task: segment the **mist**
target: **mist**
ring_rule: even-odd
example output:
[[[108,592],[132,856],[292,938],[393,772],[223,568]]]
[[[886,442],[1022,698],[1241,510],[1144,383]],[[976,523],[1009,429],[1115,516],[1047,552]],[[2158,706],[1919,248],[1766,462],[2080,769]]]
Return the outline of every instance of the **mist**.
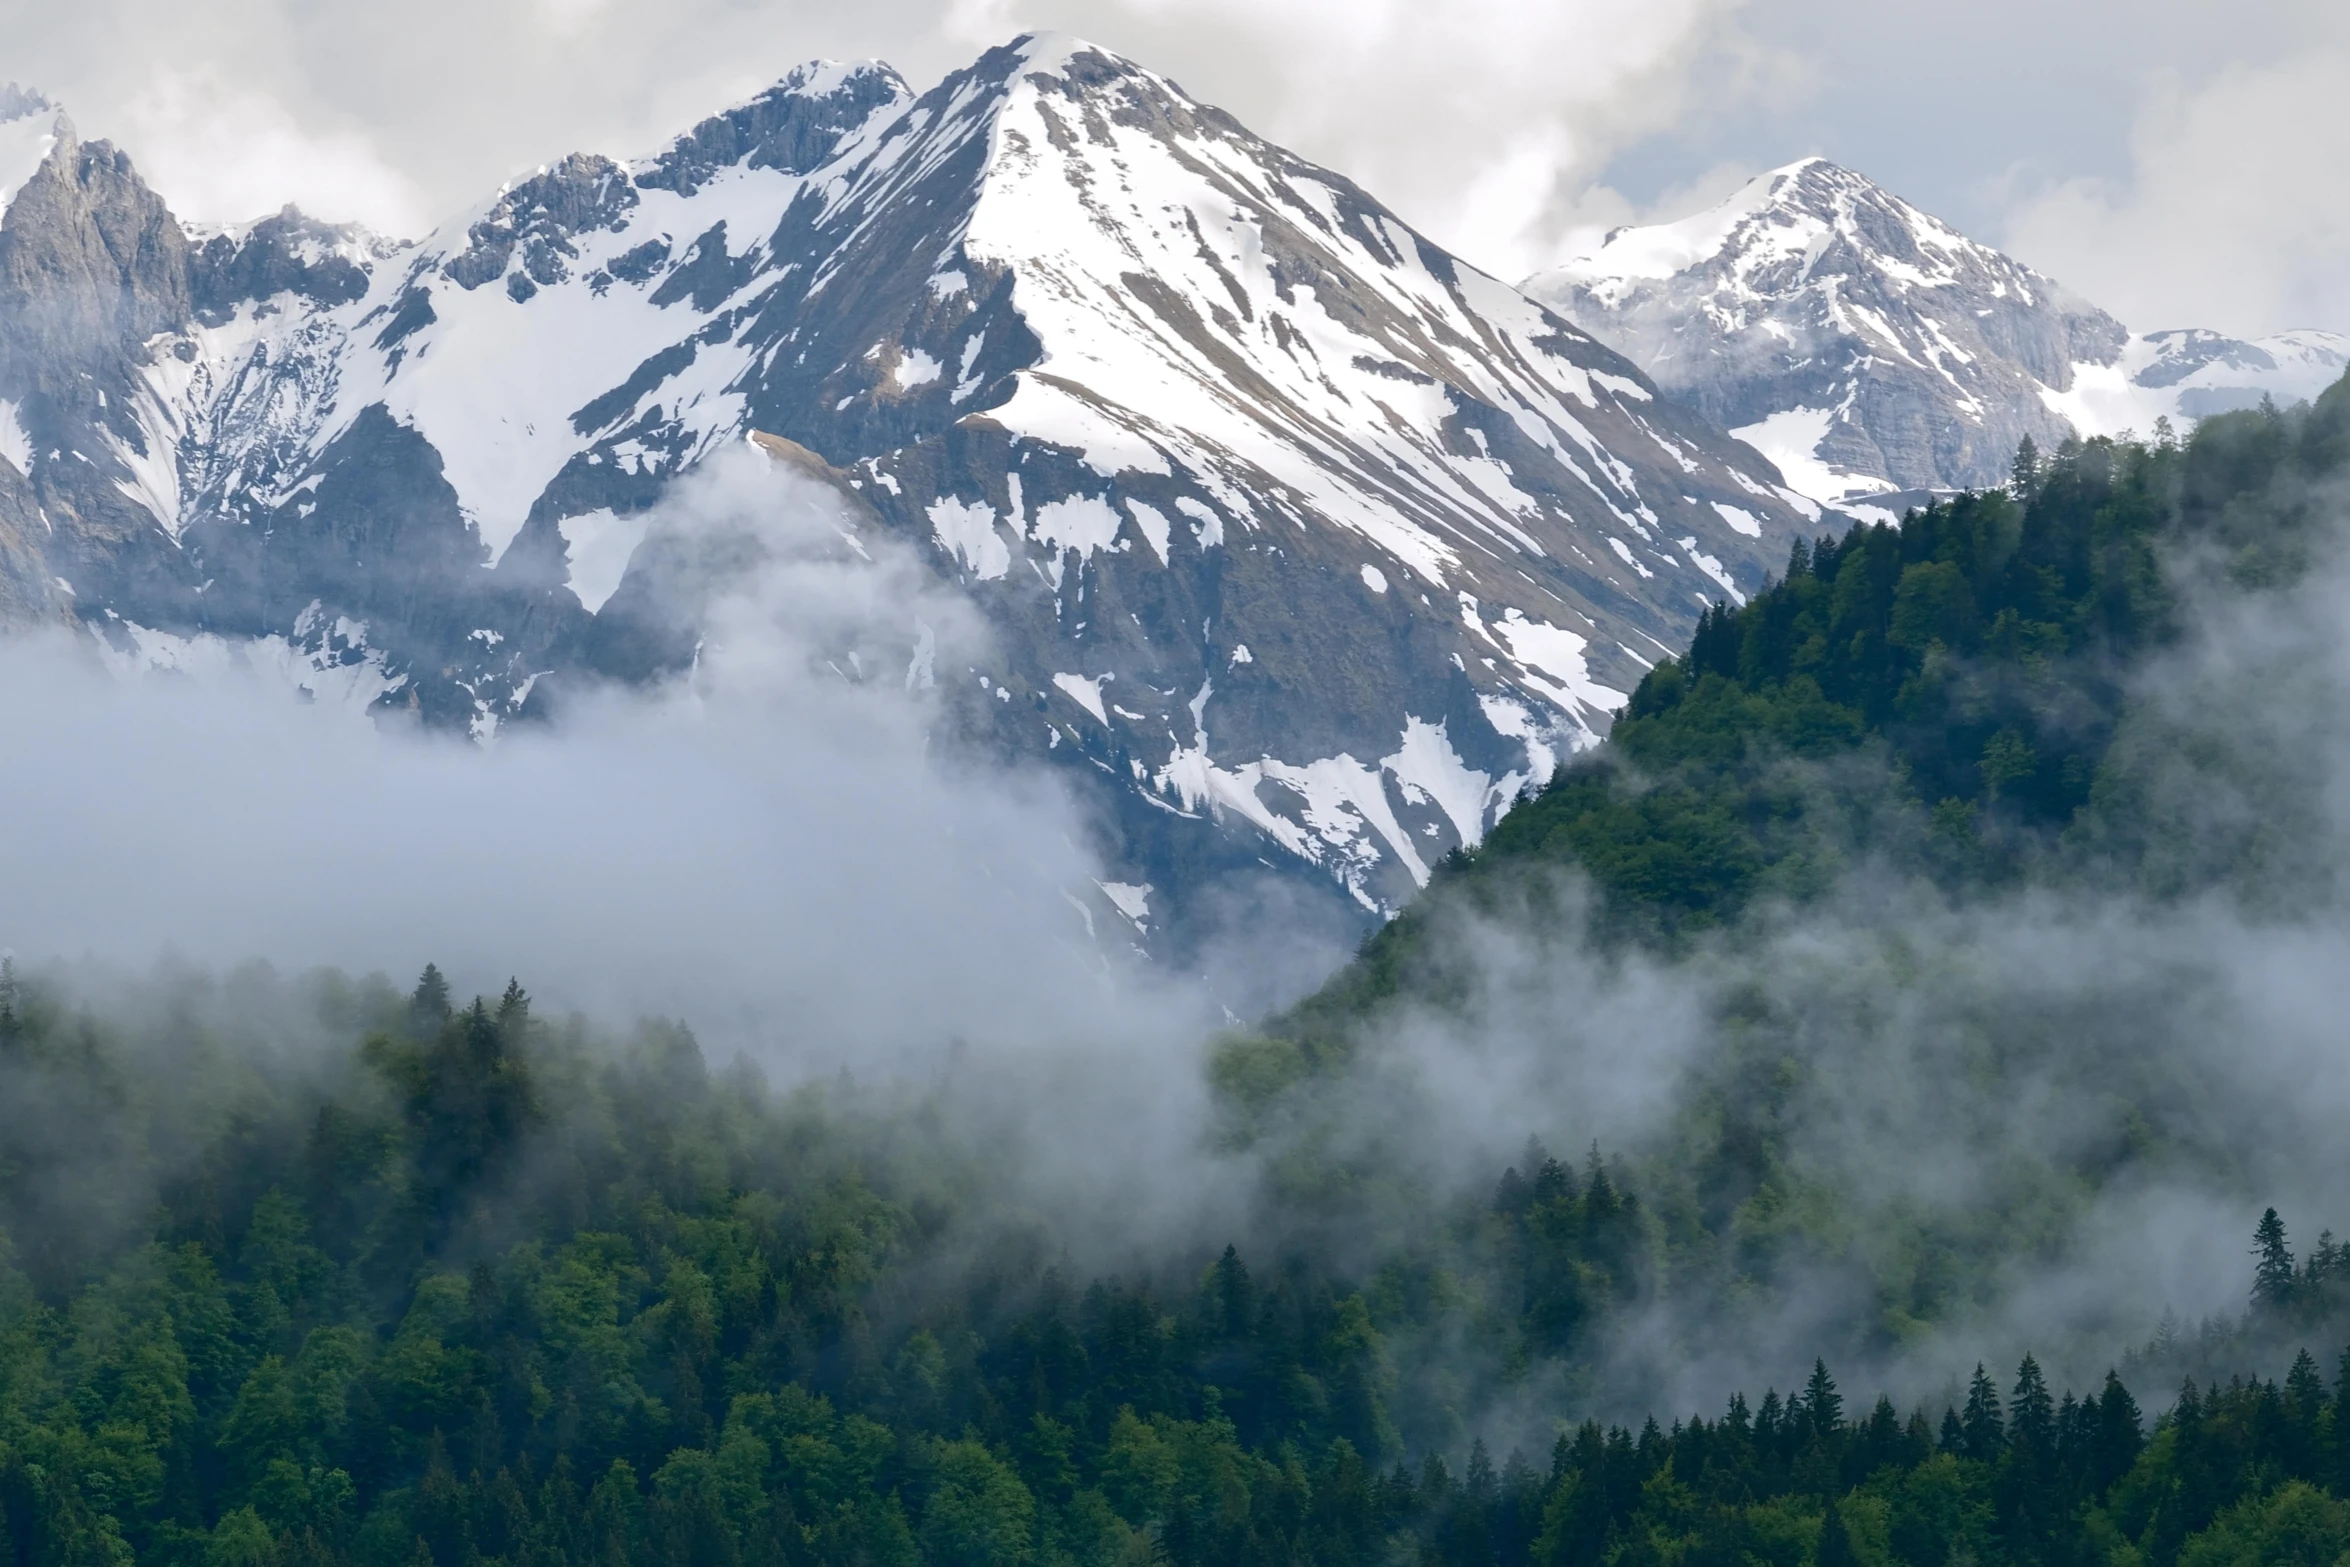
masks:
[[[1079,1037],[1116,1018],[1118,942],[1093,938],[1071,897],[1090,886],[1079,813],[1050,780],[934,751],[933,667],[968,652],[982,633],[969,612],[888,539],[854,539],[830,492],[745,450],[727,453],[683,484],[654,519],[652,536],[737,563],[748,538],[756,561],[711,602],[702,652],[689,676],[654,690],[572,690],[556,724],[510,723],[486,746],[297,697],[275,670],[218,646],[196,671],[115,672],[81,638],[21,640],[0,648],[0,718],[16,760],[0,777],[0,810],[21,827],[0,844],[0,942],[27,956],[97,954],[128,963],[163,955],[220,967],[261,955],[279,964],[415,970],[436,959],[465,987],[494,989],[521,973],[553,1002],[602,1014],[687,1016],[730,1046],[788,1040],[813,1071],[910,1043]]]
[[[1398,1340],[1429,1430],[1539,1452],[1562,1419],[1716,1409],[1731,1392],[1791,1387],[1824,1355],[1851,1392],[1937,1402],[1976,1363],[2036,1354],[2057,1386],[2088,1387],[2164,1320],[2241,1312],[2252,1222],[2273,1203],[2305,1245],[2350,1192],[2350,1078],[2331,981],[2350,945],[2350,563],[2337,496],[2297,587],[2246,593],[2211,559],[2172,559],[2189,634],[2140,671],[2118,739],[2171,851],[2128,868],[2093,847],[2070,882],[1957,898],[1859,850],[1833,890],[1668,951],[1607,939],[1576,876],[1526,879],[1497,899],[1431,905],[1449,990],[1358,1030],[1345,1060],[1252,1095],[1227,1071],[1228,986],[1156,968],[1078,907],[1092,875],[1085,815],[1051,778],[978,759],[951,743],[935,684],[980,657],[986,628],[907,551],[849,519],[834,493],[743,450],[708,463],[664,503],[644,546],[657,605],[704,628],[689,672],[655,689],[570,690],[552,723],[508,725],[486,746],[291,697],[282,676],[214,649],[199,672],[126,673],[85,638],[0,648],[0,720],[21,763],[1,771],[0,941],[100,1014],[154,1014],[170,984],[122,977],[143,963],[232,973],[249,960],[407,975],[438,961],[464,996],[521,976],[544,1013],[574,1008],[616,1028],[643,1014],[690,1025],[714,1064],[740,1057],[784,1090],[841,1075],[865,1087],[875,1148],[924,1147],[962,1171],[957,1226],[924,1266],[940,1278],[1019,1235],[1078,1275],[1182,1276],[1226,1244],[1361,1280],[1467,1232],[1532,1139],[1569,1162],[1596,1148],[1646,1213],[1648,1284],[1565,1369],[1515,1373],[1448,1337]],[[317,1032],[234,979],[205,991],[211,1017],[298,1064]],[[1294,993],[1331,970],[1337,954],[1305,942],[1246,955]],[[1781,1150],[1764,1202],[1722,1156],[1745,1138]],[[2163,864],[2203,855],[2232,873],[2188,897],[2159,886]]]
[[[1860,842],[1824,897],[1762,907],[1673,951],[1608,938],[1578,875],[1531,872],[1498,892],[1435,904],[1431,980],[1357,1039],[1347,1070],[1251,1128],[1265,1150],[1310,1147],[1352,1170],[1383,1170],[1379,1201],[1423,1191],[1478,1205],[1533,1138],[1570,1163],[1596,1145],[1648,1209],[1655,1272],[1576,1392],[1545,1381],[1498,1390],[1487,1428],[1496,1449],[1538,1450],[1566,1402],[1621,1420],[1718,1409],[1731,1393],[1795,1388],[1822,1355],[1852,1393],[1932,1406],[1983,1360],[1996,1370],[2034,1353],[2056,1387],[2091,1388],[2166,1319],[2236,1324],[2246,1313],[2253,1225],[2273,1205],[2303,1248],[2350,1217],[2350,1084],[2339,980],[2350,959],[2350,509],[2339,488],[2304,497],[2306,536],[2311,569],[2288,589],[2237,574],[2215,553],[2166,560],[2187,633],[2136,673],[2114,748],[2148,840],[2129,855],[2091,836],[2068,845],[2065,878],[1956,896]],[[1781,1154],[1764,1187],[1738,1182],[1736,1150],[1766,1143]],[[2248,1347],[2234,1371],[2280,1376],[2298,1343]],[[1788,762],[1789,788],[1828,789],[1825,767]],[[2170,1382],[2136,1389],[2156,1409],[2176,1390],[2177,1367]]]

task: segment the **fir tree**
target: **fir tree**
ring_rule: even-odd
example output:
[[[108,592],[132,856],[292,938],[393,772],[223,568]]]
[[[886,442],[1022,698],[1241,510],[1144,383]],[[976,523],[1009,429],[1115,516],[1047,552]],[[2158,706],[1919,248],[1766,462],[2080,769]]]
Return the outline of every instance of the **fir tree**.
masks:
[[[1961,1421],[1965,1457],[1983,1462],[1995,1461],[2005,1444],[2005,1432],[2001,1405],[1995,1387],[1982,1364],[1978,1363],[1973,1375]]]
[[[429,1036],[452,1016],[449,987],[437,965],[428,962],[413,993],[411,1000],[411,1013],[420,1035]]]
[[[2139,1407],[2114,1370],[2109,1369],[2096,1406],[2095,1425],[2090,1465],[2093,1486],[2101,1493],[2121,1478],[2136,1461],[2144,1440],[2142,1417]]]
[[[2011,492],[2017,500],[2028,502],[2036,495],[2042,476],[2042,465],[2038,446],[2027,434],[2019,443],[2011,468]]]
[[[2287,1243],[2286,1230],[2276,1210],[2272,1207],[2266,1210],[2256,1229],[2254,1255],[2257,1259],[2252,1292],[2252,1303],[2256,1311],[2280,1312],[2292,1303],[2297,1280],[2295,1259]]]
[[[1824,1441],[1833,1437],[1842,1426],[1843,1400],[1822,1359],[1815,1358],[1815,1366],[1801,1400],[1802,1413],[1813,1435]]]
[[[2050,1392],[2034,1357],[2027,1353],[2020,1365],[2008,1422],[2008,1439],[2028,1461],[2040,1461],[2053,1455],[2055,1448],[2055,1426]]]

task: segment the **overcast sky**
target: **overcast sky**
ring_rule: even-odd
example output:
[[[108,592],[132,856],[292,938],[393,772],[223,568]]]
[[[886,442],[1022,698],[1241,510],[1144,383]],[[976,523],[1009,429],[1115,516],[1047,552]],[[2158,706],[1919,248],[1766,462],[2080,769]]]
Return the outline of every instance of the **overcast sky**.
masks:
[[[2350,328],[2350,7],[2333,0],[1530,0],[825,0],[0,0],[0,70],[63,98],[85,134],[122,143],[184,215],[235,221],[288,201],[414,235],[532,166],[578,147],[633,155],[811,56],[880,56],[921,85],[1025,27],[1057,26],[1126,52],[1307,155],[1343,170],[1469,259],[1511,278],[1569,253],[1611,224],[1690,211],[1749,173],[1817,152],[1859,169],[1980,238],[2006,246],[2142,329],[2197,323],[2246,333],[2299,325]]]

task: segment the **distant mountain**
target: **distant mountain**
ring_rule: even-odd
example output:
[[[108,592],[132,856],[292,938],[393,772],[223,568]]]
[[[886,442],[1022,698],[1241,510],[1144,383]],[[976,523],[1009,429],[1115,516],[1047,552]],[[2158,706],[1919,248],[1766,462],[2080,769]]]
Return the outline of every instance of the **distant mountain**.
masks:
[[[1526,280],[1521,287],[1641,364],[1667,392],[1761,449],[1799,490],[1828,500],[1885,491],[1942,491],[2003,483],[2022,437],[2049,449],[2070,434],[2110,434],[2257,404],[2265,394],[2287,403],[2313,396],[2350,366],[2350,338],[2305,331],[2249,343],[2206,332],[2159,332],[2143,337],[2019,262],[1964,236],[1857,174],[1815,157],[1757,177],[1716,207],[1676,223],[1616,230],[1595,253]]]
[[[1350,183],[1272,146],[1155,74],[1073,39],[1034,36],[995,50],[917,98],[886,65],[809,65],[638,163],[572,155],[405,248],[287,213],[240,230],[189,233],[119,154],[28,97],[9,145],[26,172],[0,225],[0,562],[18,561],[9,614],[74,617],[132,656],[172,662],[206,636],[264,651],[301,684],[488,736],[587,677],[649,678],[691,655],[690,628],[654,627],[634,552],[666,483],[719,446],[760,430],[798,444],[964,587],[997,629],[997,668],[934,671],[968,740],[1070,766],[1101,806],[1123,916],[1154,932],[1204,884],[1271,864],[1307,869],[1366,918],[1394,908],[1449,848],[1474,842],[1525,785],[1604,730],[1614,705],[1710,603],[1751,593],[1821,515],[1756,456],[1564,320],[1439,250]]]

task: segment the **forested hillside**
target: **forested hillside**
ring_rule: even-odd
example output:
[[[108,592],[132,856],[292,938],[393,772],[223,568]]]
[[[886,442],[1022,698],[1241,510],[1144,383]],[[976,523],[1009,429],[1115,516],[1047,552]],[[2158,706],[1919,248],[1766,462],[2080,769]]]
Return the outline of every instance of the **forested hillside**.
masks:
[[[1599,927],[1608,938],[1667,944],[1731,925],[1756,904],[1803,903],[1838,889],[1856,870],[1931,881],[1949,892],[2094,881],[2176,898],[2225,882],[2249,897],[2288,901],[2311,892],[2285,821],[2189,819],[2162,785],[2167,717],[2130,684],[2183,630],[2183,595],[2258,596],[2299,582],[2316,550],[2338,541],[2350,464],[2350,380],[2306,408],[2251,410],[2202,422],[2188,441],[2070,443],[2048,460],[2024,444],[2010,490],[1971,494],[1795,549],[1783,579],[1748,603],[1709,610],[1684,657],[1662,661],[1638,686],[1604,746],[1574,761],[1503,820],[1478,850],[1449,859],[1431,893],[1370,940],[1359,963],[1289,1021],[1315,1038],[1391,995],[1440,987],[1426,932],[1457,908],[1524,891],[1529,870],[1569,867],[1599,893]],[[2251,768],[2200,758],[2235,786]]]
[[[1216,1117],[1169,1185],[1200,1187],[1193,1222],[1100,1245],[1085,1164],[1154,1144],[1062,1117],[1068,1149],[1015,1148],[968,1115],[960,1082],[770,1084],[747,1062],[712,1067],[682,1023],[608,1031],[535,1013],[522,988],[460,1004],[436,969],[405,992],[378,976],[0,974],[0,1547],[20,1563],[1445,1563],[2331,1563],[2350,1547],[2350,1255],[2327,1234],[2298,1258],[2272,1206],[2224,1312],[2182,1329],[2130,1260],[2218,1213],[2232,1254],[2260,1210],[2330,1186],[2329,997],[2292,1012],[2245,951],[2302,971],[2339,945],[2342,843],[2323,751],[2350,416],[2349,385],[2311,409],[2229,415],[2182,442],[2094,443],[2019,461],[2015,486],[1801,548],[1777,586],[1706,619],[1686,657],[1655,668],[1606,747],[1565,769],[1315,1000],[1207,1057]]]
[[[1850,1406],[1823,1364],[1796,1390],[1733,1398],[1724,1414],[1629,1429],[1560,1420],[1553,1441],[1498,1455],[1427,1401],[1398,1352],[1428,1356],[1430,1319],[1507,1336],[1521,1362],[1566,1352],[1615,1290],[1638,1290],[1639,1205],[1599,1167],[1510,1169],[1462,1221],[1458,1273],[1401,1256],[1357,1281],[1310,1257],[1175,1259],[1154,1279],[1064,1275],[1049,1237],[983,1214],[985,1174],[924,1153],[924,1111],[839,1090],[775,1095],[748,1072],[713,1078],[683,1030],[650,1026],[623,1044],[535,1020],[521,989],[456,1010],[431,970],[407,1000],[377,982],[232,980],[250,1013],[293,1020],[273,1038],[221,1039],[203,1025],[219,994],[189,979],[163,985],[142,1029],[117,1032],[11,973],[0,997],[0,1177],[14,1245],[0,1273],[0,1548],[20,1563],[1440,1563],[2330,1560],[2350,1543],[2350,1379],[2328,1388],[2306,1355],[2283,1381],[2187,1390],[2154,1429],[2119,1378],[2060,1398],[2028,1358],[2011,1384],[1980,1371],[1956,1407]],[[2341,1341],[2344,1258],[2330,1243],[2297,1265],[2271,1215],[2246,1332]],[[355,1048],[291,1059],[282,1047],[304,1027],[360,1036]],[[1479,1324],[1452,1293],[1508,1320]]]

